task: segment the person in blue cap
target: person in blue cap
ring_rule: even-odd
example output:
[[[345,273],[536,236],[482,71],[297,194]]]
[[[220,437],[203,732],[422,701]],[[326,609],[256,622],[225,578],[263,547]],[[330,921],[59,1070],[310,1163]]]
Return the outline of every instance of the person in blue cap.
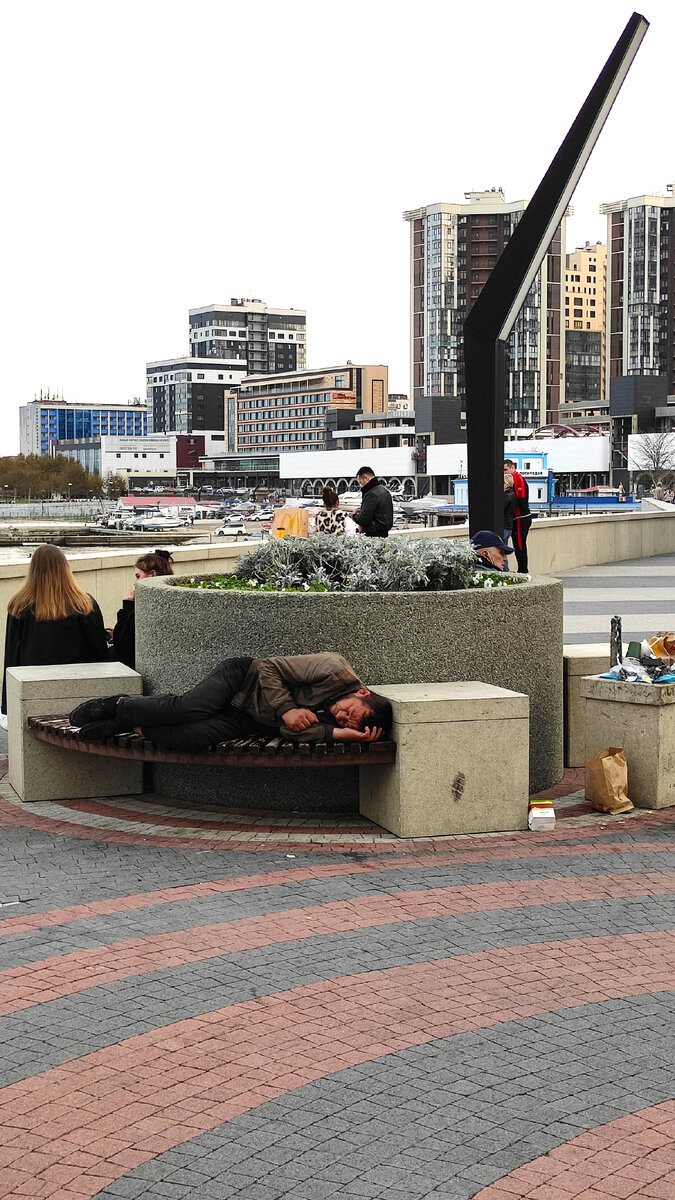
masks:
[[[477,564],[484,568],[492,569],[504,572],[509,570],[508,555],[514,553],[514,549],[495,532],[487,530],[482,530],[474,534],[470,539],[470,543],[476,554],[478,560]]]

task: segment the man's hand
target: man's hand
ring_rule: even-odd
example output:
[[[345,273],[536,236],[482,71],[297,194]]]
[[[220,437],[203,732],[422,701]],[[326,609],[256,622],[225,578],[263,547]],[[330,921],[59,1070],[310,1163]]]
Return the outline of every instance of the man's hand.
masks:
[[[382,736],[382,729],[378,727],[367,727],[363,730],[357,730],[346,727],[343,728],[337,727],[333,729],[333,741],[346,741],[373,742],[379,740]]]
[[[306,729],[312,725],[318,723],[318,717],[314,712],[306,708],[294,708],[283,713],[282,722],[295,732],[300,732]]]

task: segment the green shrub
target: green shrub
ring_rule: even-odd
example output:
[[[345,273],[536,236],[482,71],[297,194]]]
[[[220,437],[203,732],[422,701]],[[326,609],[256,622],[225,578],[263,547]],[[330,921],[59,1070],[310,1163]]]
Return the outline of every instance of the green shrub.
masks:
[[[235,574],[184,581],[182,585],[204,588],[276,591],[396,592],[454,590],[472,587],[506,586],[521,581],[495,571],[481,572],[477,569],[475,555],[467,540],[455,541],[430,538],[416,539],[403,538],[387,539],[356,537],[315,536],[308,539],[291,538],[271,539],[253,553],[239,558]]]

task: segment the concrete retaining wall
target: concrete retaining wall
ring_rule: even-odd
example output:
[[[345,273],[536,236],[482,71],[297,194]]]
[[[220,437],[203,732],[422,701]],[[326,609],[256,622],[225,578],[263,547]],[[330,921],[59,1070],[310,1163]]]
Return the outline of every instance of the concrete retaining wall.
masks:
[[[532,574],[549,576],[579,567],[675,553],[675,507],[666,512],[625,513],[553,518],[542,517],[534,520],[528,540],[529,564]],[[445,527],[416,532],[414,536],[449,537],[467,537],[466,527]]]
[[[126,548],[107,554],[93,552],[85,557],[69,558],[70,564],[80,586],[97,600],[101,608],[106,626],[113,626],[124,595],[128,593],[134,583],[133,566],[138,557],[154,548],[154,544],[149,540],[147,546]],[[185,573],[212,571],[231,572],[237,559],[249,544],[253,550],[260,545],[260,540],[251,543],[227,544],[220,542],[183,547],[172,551],[176,572]],[[4,657],[5,615],[9,598],[21,587],[28,568],[27,560],[13,563],[0,564],[0,650]]]
[[[144,582],[137,590],[137,669],[143,674],[148,692],[183,691],[195,683],[225,657],[245,655],[297,654],[331,649],[345,655],[368,685],[479,680],[531,696],[531,787],[538,790],[556,783],[562,773],[562,585],[556,580],[540,579],[513,588],[427,593],[351,594],[283,594],[205,591],[179,587],[174,580],[158,579]],[[206,783],[213,799],[220,784],[218,799],[240,804],[255,797],[250,770],[237,772],[214,771],[208,781],[192,768],[166,767],[157,773],[157,789],[202,800]],[[305,782],[291,784],[288,773],[256,770],[254,775],[265,778],[269,787],[264,803],[279,799],[294,800],[298,806],[310,807],[294,789],[311,785],[315,808],[317,786],[330,793],[339,771],[299,772]],[[492,764],[484,762],[487,778]]]
[[[547,576],[578,567],[663,554],[675,553],[675,510],[668,512],[595,515],[584,517],[543,518],[535,520],[529,539],[530,565],[533,574]],[[133,582],[132,565],[143,550],[129,548],[107,554],[93,552],[87,556],[71,559],[71,565],[80,585],[97,599],[107,625],[112,625],[123,596],[128,592]],[[251,542],[202,544],[183,547],[174,552],[177,572],[230,571],[241,553],[256,549],[260,541]],[[25,561],[0,565],[0,612],[4,614],[10,596],[20,587],[28,566]],[[467,530],[463,527],[430,530],[396,531],[395,536],[466,538]],[[0,624],[0,649],[4,648],[4,620]],[[153,549],[149,541],[146,549]]]

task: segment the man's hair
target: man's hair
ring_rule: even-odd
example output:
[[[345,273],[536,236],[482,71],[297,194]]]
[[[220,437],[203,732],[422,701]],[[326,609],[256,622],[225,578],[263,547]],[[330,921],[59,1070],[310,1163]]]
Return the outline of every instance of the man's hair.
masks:
[[[375,477],[375,473],[371,467],[367,466],[362,466],[356,473],[356,478],[364,476],[371,477]]]
[[[510,468],[514,469],[516,466],[516,462],[511,459],[504,459],[504,468]]]
[[[375,692],[370,692],[368,697],[364,701],[370,710],[371,716],[364,716],[362,726],[370,725],[381,728],[384,736],[388,734],[390,730],[393,717],[391,705],[387,699]]]

